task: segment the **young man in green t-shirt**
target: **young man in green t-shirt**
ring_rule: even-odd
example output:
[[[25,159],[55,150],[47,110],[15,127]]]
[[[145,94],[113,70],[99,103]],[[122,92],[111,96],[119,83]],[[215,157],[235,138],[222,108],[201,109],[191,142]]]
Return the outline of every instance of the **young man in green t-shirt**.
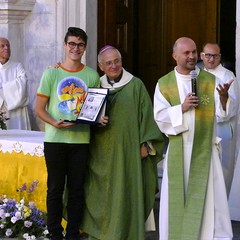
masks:
[[[99,87],[100,83],[98,73],[94,70],[84,65],[81,61],[83,55],[86,49],[87,41],[87,35],[82,29],[74,27],[69,27],[64,40],[64,45],[66,56],[64,61],[56,68],[48,69],[44,71],[37,93],[36,112],[37,116],[45,122],[44,152],[45,156],[48,175],[47,186],[47,208],[48,216],[47,225],[51,239],[58,240],[63,239],[63,228],[61,224],[63,208],[62,204],[62,200],[65,183],[65,178],[68,191],[68,198],[67,211],[68,221],[66,229],[66,239],[76,240],[80,239],[79,234],[79,228],[82,218],[84,199],[83,185],[85,180],[86,164],[88,159],[89,153],[90,129],[88,124],[83,124],[65,123],[63,119],[74,120],[79,112],[88,88],[89,87]]]

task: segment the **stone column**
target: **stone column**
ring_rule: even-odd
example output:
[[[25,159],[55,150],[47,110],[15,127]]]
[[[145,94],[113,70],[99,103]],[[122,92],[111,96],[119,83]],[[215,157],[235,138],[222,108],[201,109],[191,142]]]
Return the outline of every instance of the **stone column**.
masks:
[[[11,46],[12,58],[17,61],[24,63],[24,50],[23,52],[24,46],[24,38],[23,33],[24,29],[23,28],[26,17],[31,13],[36,2],[36,0],[0,0],[0,26],[1,24],[0,32],[0,36],[8,38],[10,42]]]
[[[58,48],[57,53],[57,59],[64,59],[64,54],[62,46],[63,42],[63,39],[68,27],[72,26],[73,27],[79,27],[86,31],[88,38],[88,44],[87,48],[86,53],[83,57],[83,62],[89,66],[96,69],[97,67],[97,19],[97,0],[67,0],[69,1],[62,0],[58,0],[57,3],[57,44]]]

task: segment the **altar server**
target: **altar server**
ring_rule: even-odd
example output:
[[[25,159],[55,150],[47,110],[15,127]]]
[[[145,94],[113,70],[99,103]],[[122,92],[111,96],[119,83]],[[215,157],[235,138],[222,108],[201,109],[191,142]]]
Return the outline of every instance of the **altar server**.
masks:
[[[9,40],[0,36],[0,112],[5,112],[8,119],[6,122],[7,129],[14,129],[31,130],[28,108],[29,99],[28,94],[28,81],[26,76],[26,72],[20,62],[15,62],[10,59],[11,54],[11,50]]]

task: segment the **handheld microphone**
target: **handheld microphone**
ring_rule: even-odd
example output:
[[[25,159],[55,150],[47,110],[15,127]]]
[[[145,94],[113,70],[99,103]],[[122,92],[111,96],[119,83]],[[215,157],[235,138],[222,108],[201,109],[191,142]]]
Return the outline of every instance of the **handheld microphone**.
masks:
[[[196,93],[195,94],[196,97],[197,95],[197,75],[196,71],[192,70],[190,73],[192,86],[192,92]]]

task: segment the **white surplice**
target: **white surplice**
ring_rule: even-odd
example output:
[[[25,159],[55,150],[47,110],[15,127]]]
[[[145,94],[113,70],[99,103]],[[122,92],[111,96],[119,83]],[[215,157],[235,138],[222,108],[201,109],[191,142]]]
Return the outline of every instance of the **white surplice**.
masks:
[[[240,116],[238,119],[237,146],[237,160],[236,160],[234,172],[233,179],[229,196],[229,206],[231,219],[236,221],[240,221],[240,148],[239,150],[240,142]]]
[[[225,182],[226,186],[227,194],[229,194],[231,187],[236,159],[236,151],[237,129],[238,114],[239,100],[239,85],[236,79],[234,73],[222,66],[220,63],[216,68],[207,70],[209,72],[213,74],[219,78],[222,82],[227,83],[231,80],[234,80],[228,91],[238,104],[237,103],[236,108],[231,114],[231,118],[227,121],[223,121],[217,117],[217,136],[222,139],[221,143],[223,151],[222,152],[222,165]]]
[[[21,63],[15,62],[9,60],[8,62],[2,65],[0,62],[0,111],[6,111],[7,115],[10,119],[6,121],[7,125],[7,129],[14,129],[31,130],[30,121],[28,112],[28,108],[27,108],[29,100],[28,95],[28,83],[25,71]]]
[[[235,167],[234,175],[230,192],[229,199],[229,206],[231,219],[236,221],[240,221],[240,151],[238,151],[238,156]]]
[[[216,121],[215,119],[212,140],[212,151],[209,178],[207,188],[207,192],[200,235],[198,240],[229,240],[233,237],[231,224],[224,181],[220,158],[220,152],[221,148],[219,143],[220,139],[216,135]],[[171,106],[160,92],[158,83],[154,95],[154,116],[160,130],[167,135],[176,135],[180,133],[183,133],[184,175],[184,179],[185,191],[187,188],[190,165],[193,143],[194,134],[195,114],[194,108],[186,113],[182,113],[182,109],[181,105]],[[164,168],[160,200],[159,227],[160,240],[168,240],[168,176],[167,174],[168,150],[164,164]],[[188,93],[192,92],[191,89],[191,80],[190,75],[181,75],[175,70],[181,103],[183,103]],[[227,111],[225,112],[222,108],[217,91],[215,91],[215,102],[216,110],[215,115],[226,120],[229,114],[234,108],[234,102],[230,95],[227,105]],[[196,66],[196,71],[199,72],[199,70]]]

